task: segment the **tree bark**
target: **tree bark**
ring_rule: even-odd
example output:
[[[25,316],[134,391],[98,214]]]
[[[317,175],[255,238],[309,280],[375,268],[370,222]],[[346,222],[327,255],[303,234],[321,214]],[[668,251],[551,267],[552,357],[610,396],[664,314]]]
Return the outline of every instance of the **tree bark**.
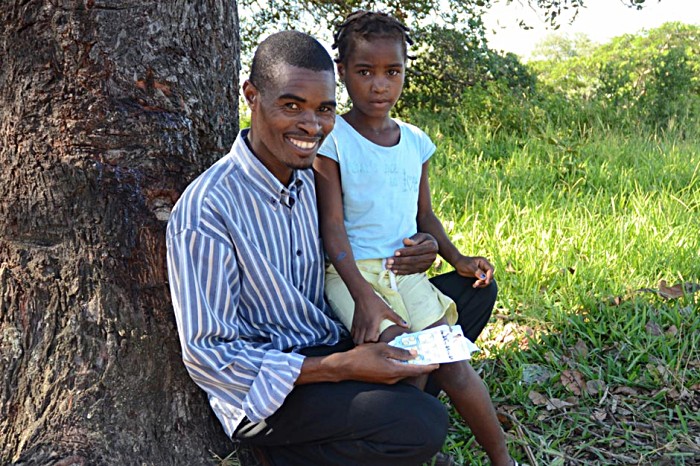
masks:
[[[183,366],[170,300],[165,263],[165,227],[170,209],[188,182],[228,150],[237,132],[239,48],[236,0],[166,1],[128,0],[12,0],[0,9],[0,252],[0,463],[53,465],[114,464],[210,464],[213,452],[223,457],[233,447],[210,410],[204,393],[190,380]]]

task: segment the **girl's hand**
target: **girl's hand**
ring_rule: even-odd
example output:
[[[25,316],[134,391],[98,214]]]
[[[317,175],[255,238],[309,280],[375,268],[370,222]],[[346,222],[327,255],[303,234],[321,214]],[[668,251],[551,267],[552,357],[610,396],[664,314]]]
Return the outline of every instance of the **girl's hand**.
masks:
[[[379,296],[372,292],[365,297],[355,302],[355,310],[352,324],[351,335],[356,346],[366,342],[377,342],[380,335],[380,325],[383,320],[387,319],[404,328],[408,326],[406,322],[387,305]]]
[[[477,279],[473,285],[474,288],[483,288],[491,284],[494,272],[494,268],[486,258],[478,256],[468,257],[470,256],[461,256],[453,266],[459,275],[466,277],[472,277]]]

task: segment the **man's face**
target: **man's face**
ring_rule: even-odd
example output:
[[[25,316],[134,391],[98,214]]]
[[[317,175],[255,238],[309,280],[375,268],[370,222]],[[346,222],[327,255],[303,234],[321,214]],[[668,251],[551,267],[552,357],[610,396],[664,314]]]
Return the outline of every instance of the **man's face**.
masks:
[[[332,71],[314,71],[285,64],[279,64],[274,82],[269,82],[261,93],[249,80],[244,83],[243,90],[251,110],[251,127],[248,138],[254,153],[272,174],[284,184],[288,184],[293,170],[310,168],[321,143],[334,127],[336,106],[334,76]]]

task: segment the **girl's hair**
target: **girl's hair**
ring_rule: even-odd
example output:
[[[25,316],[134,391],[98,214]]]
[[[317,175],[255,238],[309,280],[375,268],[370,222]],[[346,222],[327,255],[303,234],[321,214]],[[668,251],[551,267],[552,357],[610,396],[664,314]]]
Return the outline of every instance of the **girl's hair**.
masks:
[[[344,63],[357,39],[360,38],[366,40],[379,37],[396,38],[401,40],[403,50],[404,58],[410,58],[407,54],[407,44],[412,46],[413,42],[409,35],[409,29],[405,25],[395,18],[385,13],[361,10],[358,10],[348,15],[343,23],[338,25],[333,37],[335,42],[332,46],[333,49],[338,49],[338,57],[334,60],[338,63]]]

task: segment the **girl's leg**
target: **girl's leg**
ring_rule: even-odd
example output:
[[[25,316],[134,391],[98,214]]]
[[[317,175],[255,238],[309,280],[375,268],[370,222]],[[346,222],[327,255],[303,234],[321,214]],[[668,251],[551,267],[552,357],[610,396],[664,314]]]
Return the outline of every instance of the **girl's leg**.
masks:
[[[488,392],[482,380],[466,360],[442,365],[432,374],[436,381],[449,397],[452,403],[473,432],[478,442],[485,450],[494,466],[510,466],[512,461],[507,449],[505,437],[498,420]]]

